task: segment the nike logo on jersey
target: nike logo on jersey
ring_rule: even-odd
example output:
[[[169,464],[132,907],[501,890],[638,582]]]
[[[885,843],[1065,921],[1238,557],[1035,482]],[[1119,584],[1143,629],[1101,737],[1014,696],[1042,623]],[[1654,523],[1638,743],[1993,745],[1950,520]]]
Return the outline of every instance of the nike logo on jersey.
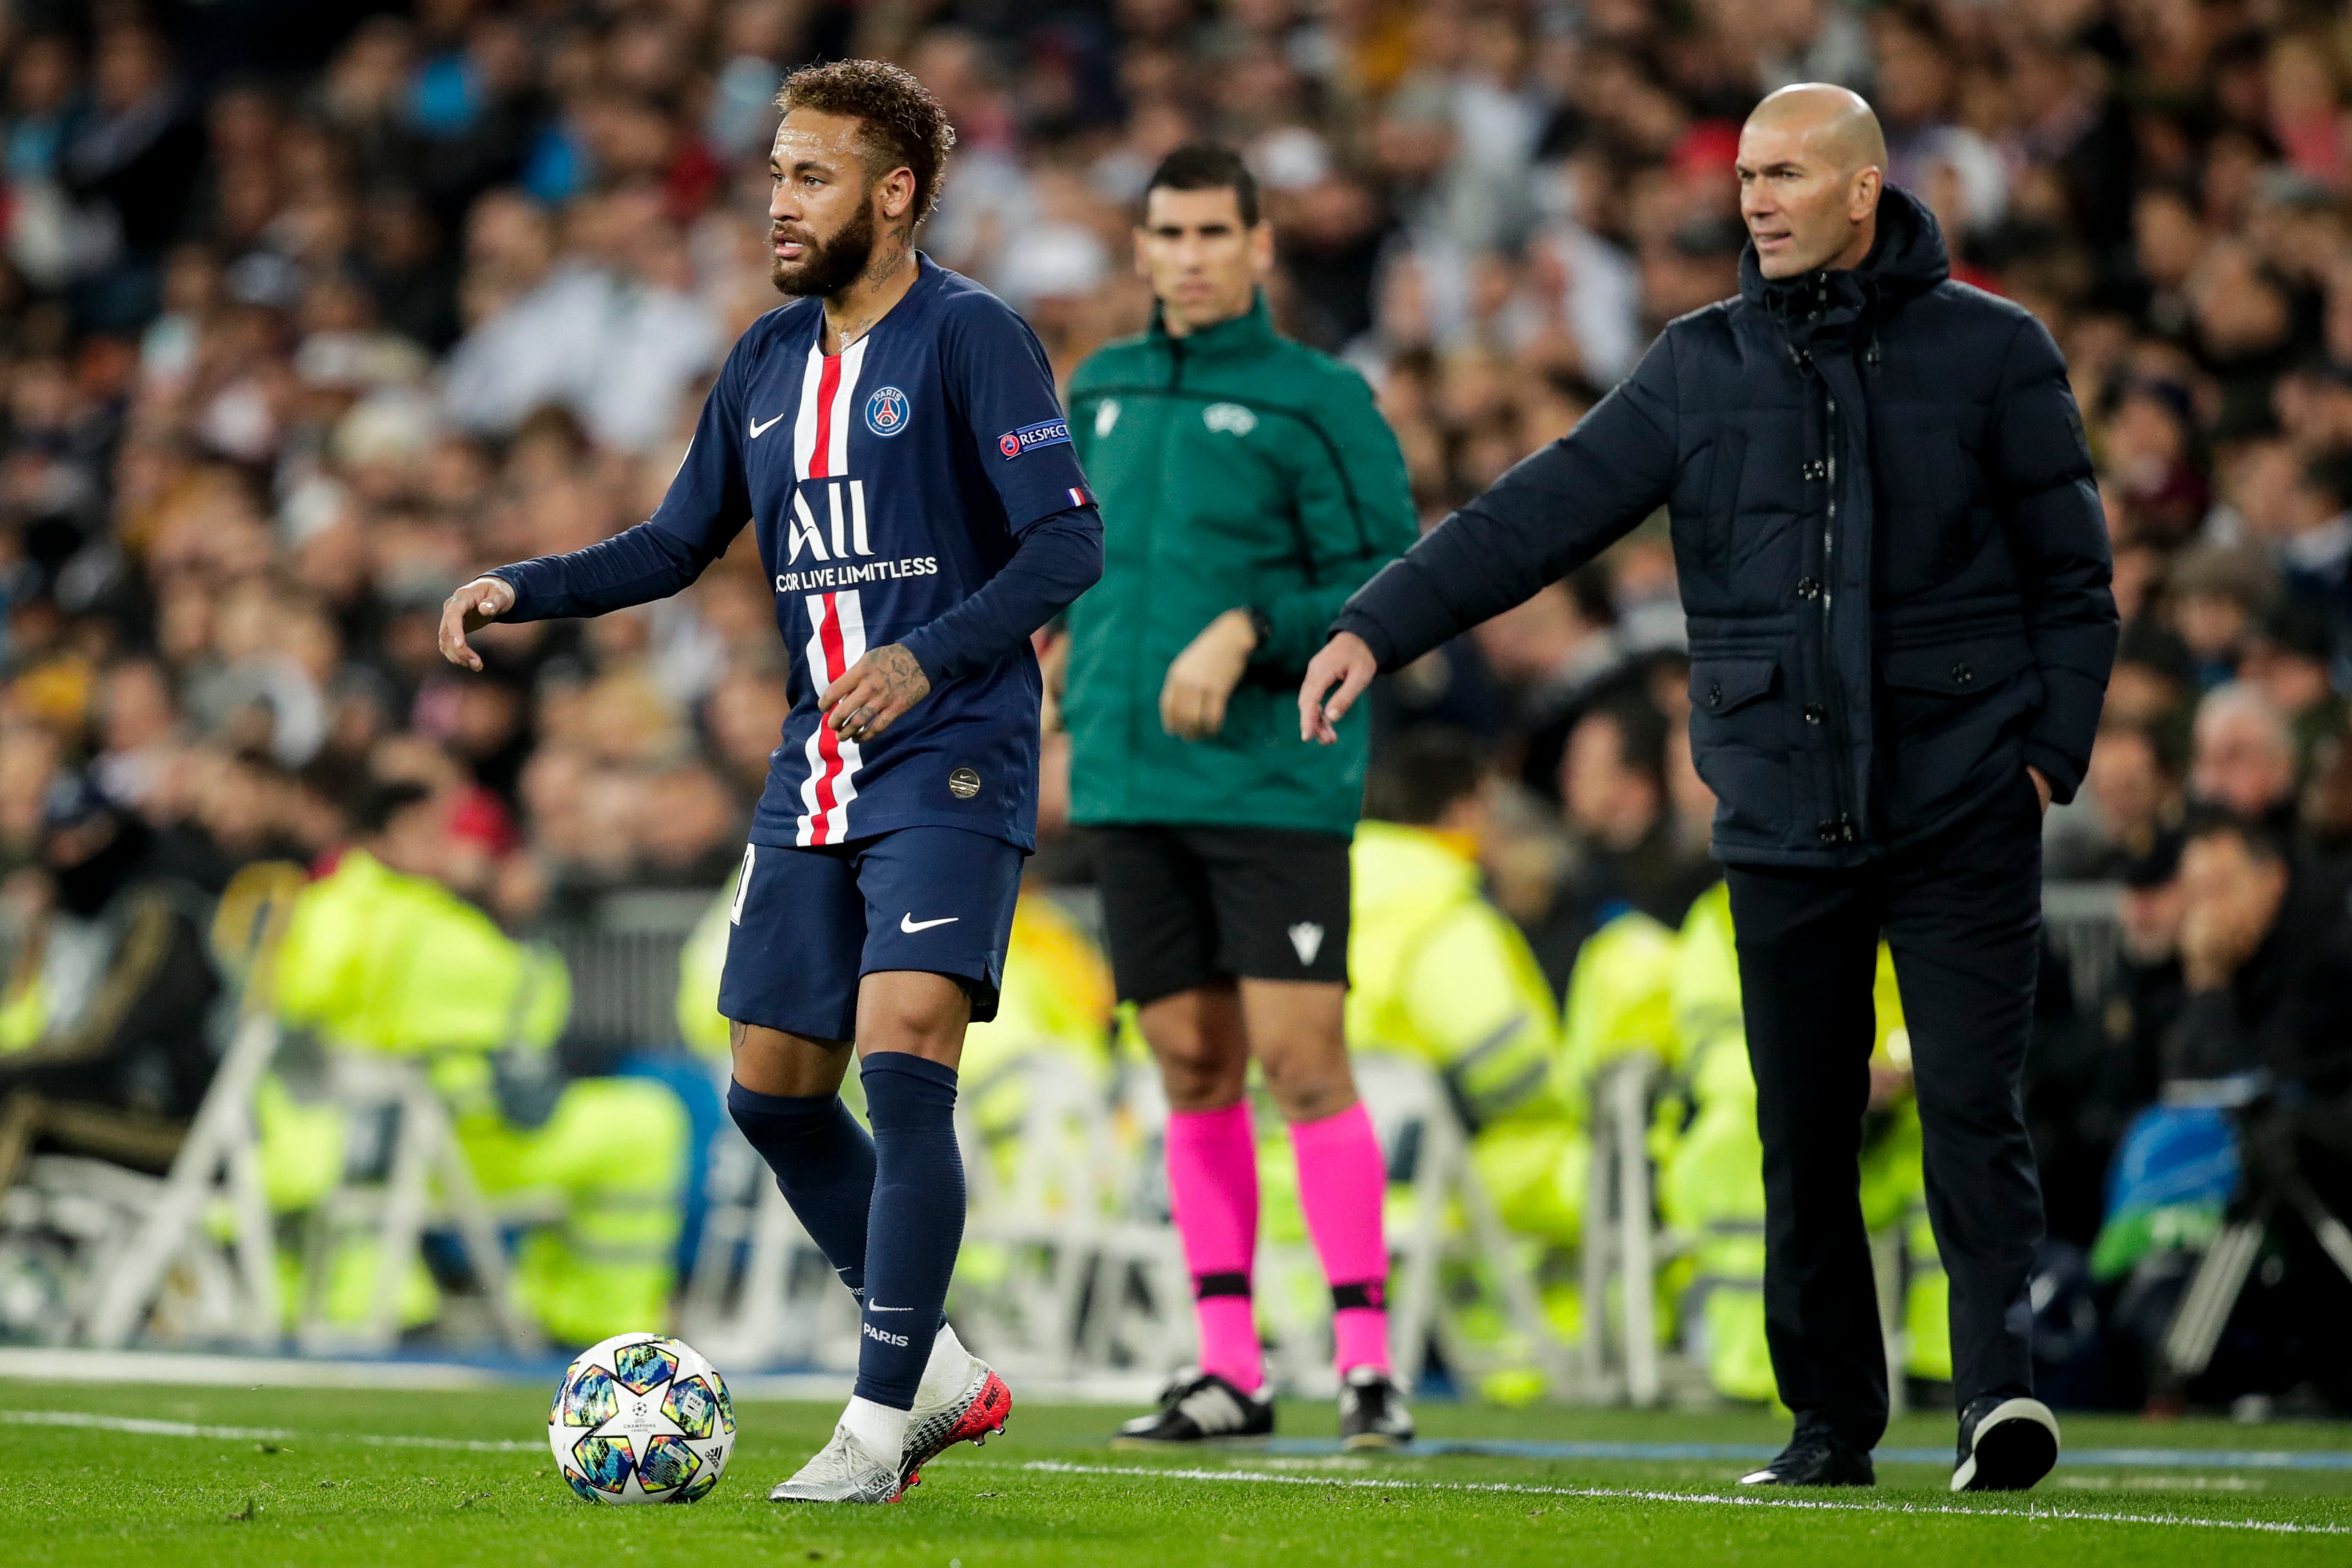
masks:
[[[781,421],[785,416],[777,415],[763,423],[751,422],[749,427],[751,439],[757,439]]]
[[[869,1301],[866,1308],[868,1312],[903,1312],[914,1311],[912,1307],[897,1307],[886,1306]]]
[[[938,926],[957,922],[961,917],[942,917],[919,922],[913,920],[910,911],[902,915],[900,928],[903,933],[910,935]]]

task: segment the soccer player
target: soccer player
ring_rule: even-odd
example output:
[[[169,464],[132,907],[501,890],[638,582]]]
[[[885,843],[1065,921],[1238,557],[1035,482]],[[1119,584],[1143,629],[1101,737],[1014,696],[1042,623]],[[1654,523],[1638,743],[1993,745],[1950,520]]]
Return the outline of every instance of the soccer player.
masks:
[[[678,592],[752,522],[790,659],[793,704],[747,844],[719,1000],[732,1032],[731,1113],[861,1307],[858,1382],[830,1443],[771,1498],[872,1504],[895,1500],[934,1453],[1003,1427],[1010,1393],[945,1327],[941,1312],[967,1207],[952,1116],[964,1029],[994,1014],[1024,855],[1034,848],[1042,683],[1028,638],[1099,576],[1101,532],[1038,341],[1006,305],[913,249],[913,232],[933,206],[953,132],[939,102],[908,73],[880,62],[852,60],[803,68],[785,80],[771,166],[773,282],[797,300],[761,318],[736,344],[707,401],[687,456],[653,518],[588,549],[502,568],[461,588],[444,609],[442,649],[457,664],[481,668],[465,635],[488,622],[599,613]],[[854,1041],[873,1130],[870,1139],[836,1098]]]
[[[1360,715],[1335,758],[1297,736],[1288,693],[1347,597],[1415,538],[1406,473],[1399,448],[1360,374],[1275,332],[1260,287],[1273,248],[1251,172],[1233,151],[1195,145],[1171,152],[1149,182],[1135,255],[1159,301],[1148,333],[1105,348],[1077,371],[1071,395],[1080,455],[1103,484],[1108,553],[1103,583],[1073,609],[1065,711],[1073,741],[1074,820],[1098,829],[1100,881],[1115,978],[1159,1061],[1171,1107],[1166,1146],[1171,1200],[1195,1290],[1201,1368],[1170,1386],[1160,1410],[1123,1428],[1122,1446],[1262,1435],[1273,1429],[1250,1294],[1258,1207],[1255,1142],[1244,1085],[1253,1056],[1291,1134],[1304,1215],[1332,1292],[1342,1433],[1349,1447],[1391,1447],[1410,1439],[1412,1424],[1390,1374],[1385,1317],[1384,1163],[1370,1119],[1356,1097],[1342,1029],[1349,940],[1349,843],[1362,796],[1369,729]]]

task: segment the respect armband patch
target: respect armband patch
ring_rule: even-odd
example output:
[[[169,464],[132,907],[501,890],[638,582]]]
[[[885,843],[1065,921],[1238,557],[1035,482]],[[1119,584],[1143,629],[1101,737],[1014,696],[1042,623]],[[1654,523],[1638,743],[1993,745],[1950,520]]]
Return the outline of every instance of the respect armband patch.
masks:
[[[1058,419],[1037,423],[1007,433],[999,438],[998,446],[1003,456],[1010,460],[1038,447],[1070,444],[1071,436],[1066,420]]]

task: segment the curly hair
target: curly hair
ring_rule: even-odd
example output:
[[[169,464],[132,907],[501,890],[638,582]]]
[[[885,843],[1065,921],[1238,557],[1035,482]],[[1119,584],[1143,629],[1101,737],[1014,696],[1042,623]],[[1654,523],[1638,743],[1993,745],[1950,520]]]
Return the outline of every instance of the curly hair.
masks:
[[[929,216],[936,204],[946,161],[957,137],[941,103],[912,74],[896,65],[870,59],[849,59],[803,67],[787,77],[774,101],[784,113],[799,108],[859,120],[861,147],[870,172],[877,176],[902,166],[909,170],[916,180],[911,221],[918,225]]]

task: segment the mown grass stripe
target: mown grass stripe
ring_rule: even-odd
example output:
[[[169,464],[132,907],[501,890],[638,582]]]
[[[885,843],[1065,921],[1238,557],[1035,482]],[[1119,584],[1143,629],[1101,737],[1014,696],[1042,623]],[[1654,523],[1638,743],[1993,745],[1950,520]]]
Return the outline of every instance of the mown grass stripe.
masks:
[[[2029,1504],[2026,1508],[1970,1508],[1954,1504],[1852,1501],[1780,1496],[1687,1492],[1646,1489],[1297,1475],[1255,1470],[1095,1465],[1041,1459],[1023,1463],[1024,1471],[1092,1477],[1265,1484],[1356,1490],[1441,1491],[1785,1510],[1979,1518],[1983,1519],[2191,1527],[2288,1534],[2352,1535],[2352,1527],[2288,1521],[2197,1518],[2175,1515],[2131,1514]]]
[[[1456,1456],[1549,1460],[1621,1460],[1641,1462],[1749,1462],[1770,1459],[1780,1449],[1772,1445],[1689,1442],[1455,1438],[1418,1438],[1411,1451],[1423,1457]],[[2118,1447],[2072,1448],[2061,1452],[2059,1466],[2073,1469],[2212,1469],[2352,1470],[2352,1451],[2339,1449],[2270,1450]],[[1267,1440],[1264,1451],[1288,1457],[1320,1457],[1344,1452],[1338,1438],[1274,1438]],[[1873,1453],[1878,1464],[1952,1465],[1951,1448],[1881,1448]]]
[[[301,1431],[287,1428],[216,1426],[79,1412],[0,1409],[0,1424],[92,1429],[138,1435],[226,1441],[346,1443],[366,1446],[488,1452],[542,1452],[545,1444],[513,1440],[467,1439],[440,1437]]]

